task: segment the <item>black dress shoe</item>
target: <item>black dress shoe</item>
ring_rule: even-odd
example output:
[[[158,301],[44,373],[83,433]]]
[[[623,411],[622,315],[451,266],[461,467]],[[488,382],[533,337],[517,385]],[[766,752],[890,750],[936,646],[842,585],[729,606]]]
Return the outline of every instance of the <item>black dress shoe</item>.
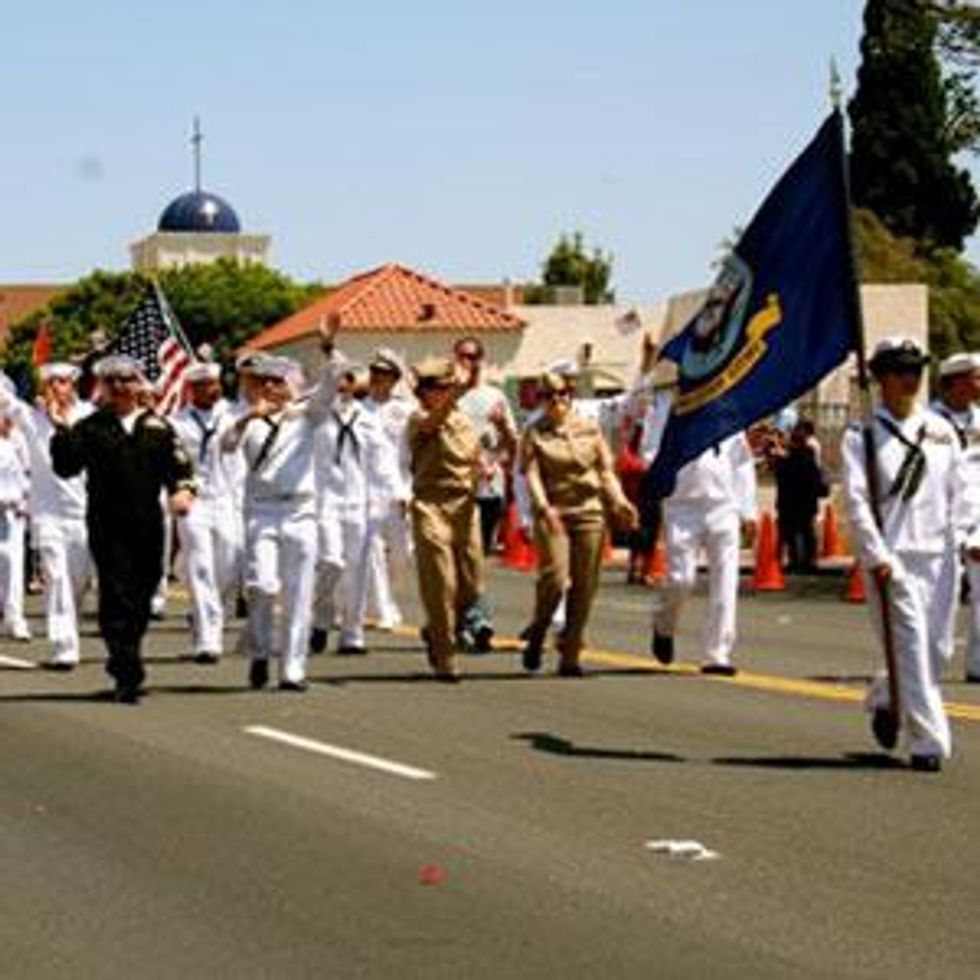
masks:
[[[436,670],[434,674],[434,679],[438,682],[446,684],[459,684],[461,680],[460,675],[454,670]]]
[[[967,674],[965,678],[965,682],[971,684],[980,684],[980,675],[971,674]]]
[[[474,653],[491,653],[493,648],[492,643],[494,633],[493,627],[488,624],[483,624],[476,629],[472,635],[472,648]]]
[[[295,681],[283,680],[278,684],[278,689],[283,692],[288,692],[299,693],[306,692],[309,688],[309,683],[305,680]]]
[[[203,651],[196,654],[194,658],[194,663],[201,665],[217,665],[220,659],[220,656],[213,652]]]
[[[565,678],[580,678],[584,676],[584,672],[580,664],[576,662],[567,662],[563,660],[559,664],[557,671],[557,676]]]
[[[711,676],[734,677],[737,673],[737,668],[729,664],[708,663],[701,666],[701,673],[705,675]]]
[[[315,654],[323,653],[327,645],[328,631],[321,628],[313,628],[310,633],[309,646],[310,653]]]
[[[651,653],[661,664],[668,665],[672,663],[674,659],[674,638],[670,635],[660,634],[654,631],[651,643]]]
[[[522,652],[522,664],[524,669],[529,672],[535,672],[539,670],[542,664],[542,642],[538,639],[525,638],[527,641]]]
[[[896,747],[898,732],[898,721],[894,713],[888,708],[876,708],[872,714],[871,729],[876,740],[881,747],[889,751]]]
[[[114,699],[117,704],[135,705],[139,704],[140,690],[138,686],[126,684],[127,685],[119,684],[115,690]]]
[[[942,761],[940,757],[935,755],[912,755],[910,759],[911,768],[915,771],[933,773],[940,772],[942,768]]]
[[[44,670],[55,672],[62,672],[67,673],[75,670],[78,665],[74,662],[52,661],[48,661],[41,665]]]
[[[267,659],[256,659],[251,662],[249,670],[249,682],[252,688],[257,690],[263,688],[267,685],[269,677],[269,668]]]

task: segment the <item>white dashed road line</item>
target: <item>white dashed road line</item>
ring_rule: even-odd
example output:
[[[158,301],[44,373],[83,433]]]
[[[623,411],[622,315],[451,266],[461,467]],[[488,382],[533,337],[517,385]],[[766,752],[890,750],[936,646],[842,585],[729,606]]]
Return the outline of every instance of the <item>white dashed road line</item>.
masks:
[[[243,731],[248,734],[257,736],[355,765],[359,765],[412,780],[432,780],[437,778],[437,774],[429,771],[368,754],[295,735],[278,729],[258,725],[245,727]]]

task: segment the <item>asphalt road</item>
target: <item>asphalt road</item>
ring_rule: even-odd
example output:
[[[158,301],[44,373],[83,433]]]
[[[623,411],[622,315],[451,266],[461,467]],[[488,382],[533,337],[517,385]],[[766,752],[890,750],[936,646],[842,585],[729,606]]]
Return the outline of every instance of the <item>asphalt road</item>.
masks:
[[[811,580],[785,594],[746,597],[740,607],[739,679],[702,679],[689,663],[658,670],[646,654],[650,591],[625,587],[615,571],[602,591],[584,680],[523,676],[513,649],[464,660],[465,682],[449,687],[427,681],[412,629],[376,635],[368,658],[314,657],[311,690],[304,695],[247,690],[245,661],[233,655],[212,669],[179,661],[188,644],[178,602],[148,640],[151,693],[137,709],[106,703],[99,641],[88,637],[83,667],[67,677],[16,665],[44,660],[45,643],[0,645],[0,976],[14,978],[216,977],[445,978],[974,978],[980,974],[978,805],[980,786],[980,689],[960,683],[948,685],[957,755],[939,775],[920,775],[875,752],[858,701],[875,653],[864,609],[839,602],[836,582]],[[530,605],[531,578],[495,569],[491,578],[501,632],[515,635]],[[697,597],[685,614],[678,655],[693,661],[704,601]]]

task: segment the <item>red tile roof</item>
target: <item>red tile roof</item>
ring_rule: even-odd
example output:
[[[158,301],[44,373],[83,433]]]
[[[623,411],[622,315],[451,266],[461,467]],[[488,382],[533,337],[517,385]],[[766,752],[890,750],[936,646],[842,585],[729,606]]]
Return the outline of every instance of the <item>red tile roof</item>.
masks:
[[[450,287],[403,266],[392,263],[354,277],[303,309],[270,327],[248,342],[251,348],[270,348],[315,333],[321,320],[336,321],[342,331],[363,332],[390,332],[428,330],[469,332],[496,331],[519,331],[525,326],[523,321],[499,308],[461,290]]]
[[[5,338],[10,326],[47,305],[55,296],[69,288],[69,285],[39,284],[0,284],[0,341]]]

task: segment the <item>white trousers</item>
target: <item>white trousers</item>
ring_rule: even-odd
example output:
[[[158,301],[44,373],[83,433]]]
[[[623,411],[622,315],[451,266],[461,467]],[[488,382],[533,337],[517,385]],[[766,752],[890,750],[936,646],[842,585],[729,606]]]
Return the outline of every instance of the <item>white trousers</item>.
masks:
[[[364,600],[366,596],[365,582],[367,577],[367,547],[366,524],[363,519],[346,519],[334,511],[324,511],[318,517],[319,546],[313,619],[315,628],[327,631],[333,628],[339,613],[341,646],[364,647]]]
[[[363,595],[358,599],[365,617],[373,610],[377,623],[384,628],[397,625],[403,620],[400,610],[394,599],[391,585],[392,575],[404,575],[410,561],[412,550],[411,530],[405,517],[393,510],[387,514],[370,518],[367,527],[367,550],[366,573],[358,584]]]
[[[44,517],[35,519],[33,526],[33,544],[39,555],[44,583],[47,635],[53,646],[53,662],[74,664],[79,662],[80,655],[78,619],[85,590],[93,574],[94,568],[88,546],[87,532],[84,518],[74,519]]]
[[[969,623],[966,650],[966,676],[973,678],[980,678],[980,561],[968,559],[966,564],[970,590]]]
[[[937,680],[941,679],[945,668],[952,660],[955,650],[954,642],[957,611],[959,605],[960,583],[962,572],[962,561],[951,546],[942,559],[942,569],[936,583],[936,590],[930,608],[935,629],[931,648],[933,659],[932,666]]]
[[[703,645],[703,657],[706,662],[729,665],[736,638],[736,612],[738,588],[740,519],[737,511],[727,506],[710,508],[696,507],[665,508],[665,533],[668,567],[667,579],[654,612],[654,627],[657,633],[668,636],[674,635],[682,606],[692,591],[696,581],[699,554],[703,548],[706,554],[709,578],[708,607]]]
[[[5,507],[0,514],[0,594],[2,598],[4,627],[9,634],[27,633],[27,626],[24,614],[24,565],[25,519]]]
[[[935,634],[936,623],[944,614],[934,601],[936,591],[950,567],[941,556],[906,554],[899,555],[888,588],[892,635],[898,672],[903,726],[911,754],[947,757],[951,754],[951,732],[944,712],[938,674],[934,669],[942,639]],[[870,684],[865,706],[871,711],[889,705],[887,675],[881,671]],[[880,639],[882,635],[881,606],[877,588],[865,573],[865,585],[874,626]]]
[[[222,654],[226,604],[239,583],[241,556],[239,521],[233,512],[223,513],[208,510],[207,501],[199,501],[187,516],[176,521],[180,541],[184,574],[190,595],[193,624],[193,640],[195,653]]]
[[[317,523],[313,508],[285,503],[250,503],[246,525],[247,587],[249,606],[247,629],[249,654],[254,659],[267,659],[278,654],[281,658],[281,680],[297,683],[305,679],[317,544]],[[277,598],[279,602],[279,619],[275,618]]]

